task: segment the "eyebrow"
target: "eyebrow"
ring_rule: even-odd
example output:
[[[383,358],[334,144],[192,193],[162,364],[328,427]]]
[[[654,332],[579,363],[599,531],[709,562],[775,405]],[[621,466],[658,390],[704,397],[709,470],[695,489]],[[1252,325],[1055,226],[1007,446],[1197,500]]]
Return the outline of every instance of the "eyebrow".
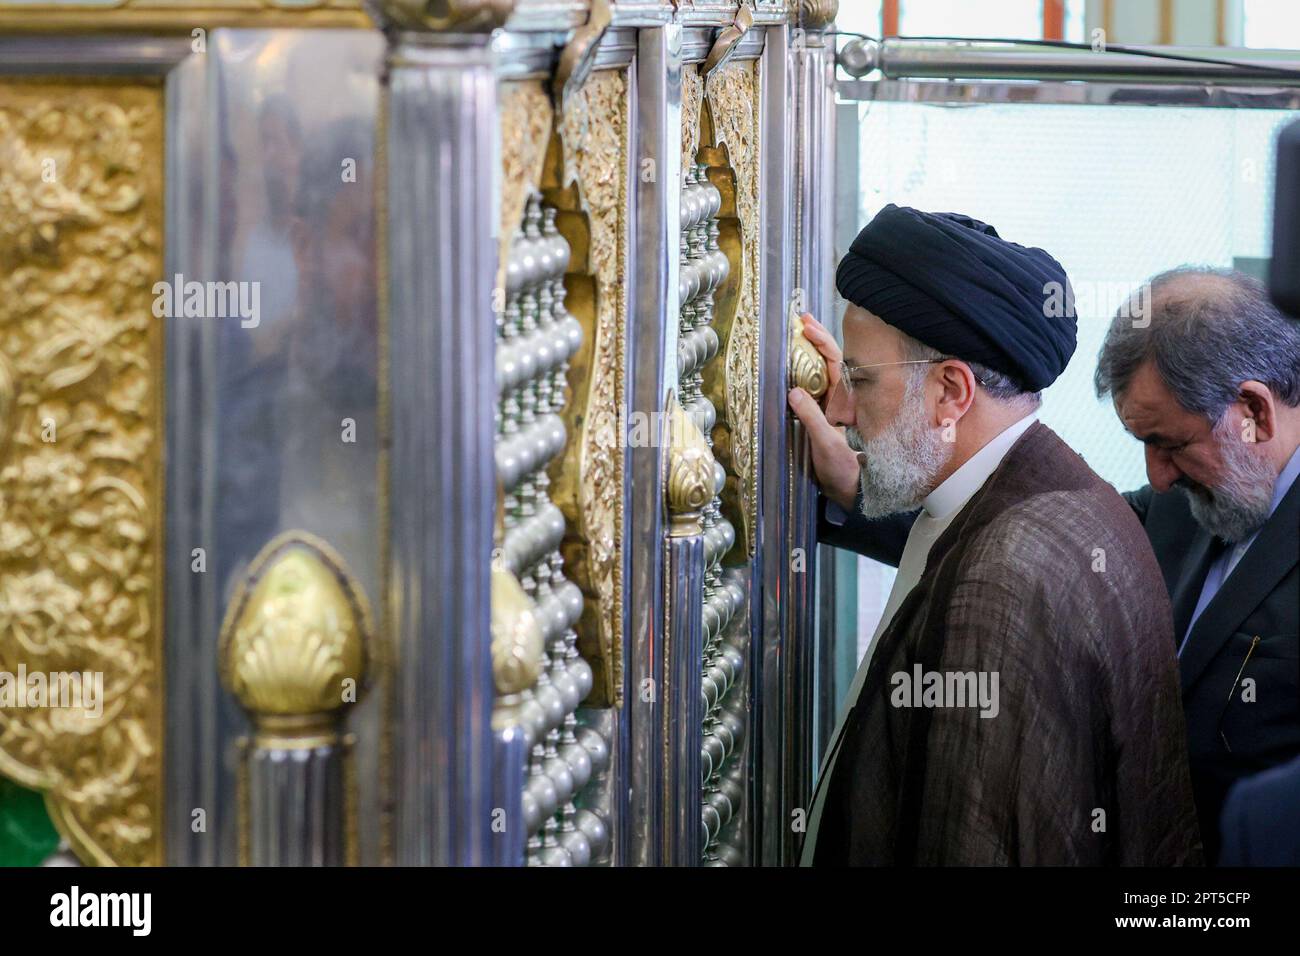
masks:
[[[1144,436],[1138,436],[1126,424],[1125,429],[1130,435],[1144,444],[1161,446],[1162,445],[1178,445],[1187,444],[1184,440],[1171,438],[1158,432],[1153,432],[1149,433]]]

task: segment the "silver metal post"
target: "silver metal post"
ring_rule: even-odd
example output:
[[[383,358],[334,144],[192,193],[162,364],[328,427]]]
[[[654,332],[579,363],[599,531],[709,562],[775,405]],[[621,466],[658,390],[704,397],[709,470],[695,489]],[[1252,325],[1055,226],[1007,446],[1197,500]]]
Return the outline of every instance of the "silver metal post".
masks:
[[[787,489],[789,478],[787,408],[788,362],[786,348],[785,308],[794,285],[793,230],[791,198],[793,183],[794,117],[789,107],[793,87],[789,27],[769,26],[760,66],[762,76],[760,118],[765,153],[760,196],[763,244],[761,301],[760,434],[760,488],[756,578],[762,585],[754,616],[761,627],[754,642],[751,666],[755,677],[756,779],[760,792],[750,804],[757,809],[755,825],[761,848],[758,860],[762,865],[781,865],[793,851],[788,805],[781,769],[785,759],[785,723],[788,717],[783,690],[786,580],[789,571]]]
[[[680,185],[681,29],[676,23],[639,31],[635,73],[636,123],[633,154],[640,173],[634,178],[635,304],[629,318],[630,413],[649,414],[659,422],[676,371],[666,357],[675,356],[677,301],[678,190]],[[628,796],[626,865],[659,865],[663,862],[664,782],[664,597],[662,445],[666,435],[656,435],[653,447],[629,447],[626,463],[632,477],[629,519],[630,584],[627,600],[639,612],[630,616],[626,653],[627,688],[623,726]],[[646,250],[668,250],[669,254],[646,254]]]
[[[395,653],[395,847],[398,864],[477,865],[491,861],[492,676],[490,652],[490,562],[495,514],[493,432],[483,418],[495,400],[492,296],[496,265],[494,202],[496,82],[488,35],[446,38],[439,46],[399,42],[390,50],[387,119],[389,437],[389,626]]]

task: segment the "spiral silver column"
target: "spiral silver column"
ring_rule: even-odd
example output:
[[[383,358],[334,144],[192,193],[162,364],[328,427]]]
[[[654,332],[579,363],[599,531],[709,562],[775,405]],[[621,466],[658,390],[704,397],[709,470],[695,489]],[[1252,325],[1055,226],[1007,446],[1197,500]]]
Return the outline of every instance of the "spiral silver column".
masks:
[[[569,247],[555,227],[556,211],[534,193],[527,200],[522,227],[512,243],[505,271],[505,303],[496,321],[496,464],[504,498],[501,507],[504,532],[500,553],[502,566],[520,582],[538,620],[547,657],[533,686],[523,690],[519,712],[529,749],[521,806],[526,834],[525,857],[528,865],[586,865],[601,857],[609,843],[608,821],[593,809],[579,808],[576,801],[594,774],[605,770],[610,747],[597,728],[579,726],[576,711],[592,687],[592,668],[578,653],[575,627],[582,612],[583,594],[564,574],[560,548],[565,532],[565,517],[549,496],[547,467],[565,449],[566,433],[560,414],[565,405],[567,364],[582,342],[582,325],[564,307]]]

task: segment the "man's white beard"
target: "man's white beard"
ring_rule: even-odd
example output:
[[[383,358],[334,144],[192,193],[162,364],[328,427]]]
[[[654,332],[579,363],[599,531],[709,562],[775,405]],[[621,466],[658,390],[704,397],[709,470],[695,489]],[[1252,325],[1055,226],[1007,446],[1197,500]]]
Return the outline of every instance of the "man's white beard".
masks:
[[[866,457],[860,457],[860,484],[863,496],[862,513],[866,518],[875,518],[916,509],[937,484],[937,476],[952,455],[953,445],[943,440],[941,429],[927,426],[924,393],[925,374],[915,374],[910,377],[905,395],[896,416],[880,434],[866,441],[855,428],[847,428],[846,435],[849,446]]]
[[[1276,476],[1266,460],[1241,439],[1240,434],[1225,417],[1213,430],[1213,435],[1223,453],[1224,465],[1223,476],[1215,487],[1209,488],[1183,476],[1174,484],[1187,494],[1190,510],[1195,520],[1206,530],[1225,541],[1235,543],[1248,538],[1268,520]]]

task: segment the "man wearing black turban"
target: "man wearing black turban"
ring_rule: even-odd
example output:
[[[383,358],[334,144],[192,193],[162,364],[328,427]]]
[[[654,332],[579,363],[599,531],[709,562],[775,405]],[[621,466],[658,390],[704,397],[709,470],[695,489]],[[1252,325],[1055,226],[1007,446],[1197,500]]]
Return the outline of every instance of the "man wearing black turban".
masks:
[[[1063,371],[1075,348],[1074,303],[1065,271],[1048,253],[1003,240],[992,227],[960,214],[932,214],[889,205],[859,234],[837,270],[837,287],[849,303],[844,316],[844,353],[822,325],[805,315],[805,333],[829,361],[832,377],[824,409],[801,388],[791,391],[790,404],[810,433],[817,477],[829,502],[820,524],[822,540],[861,550],[858,539],[887,526],[868,520],[913,511],[895,585],[854,681],[818,779],[803,850],[804,864],[1176,864],[1202,861],[1189,780],[1169,603],[1148,539],[1125,501],[1038,419],[1039,393]],[[854,512],[835,526],[835,505]]]

